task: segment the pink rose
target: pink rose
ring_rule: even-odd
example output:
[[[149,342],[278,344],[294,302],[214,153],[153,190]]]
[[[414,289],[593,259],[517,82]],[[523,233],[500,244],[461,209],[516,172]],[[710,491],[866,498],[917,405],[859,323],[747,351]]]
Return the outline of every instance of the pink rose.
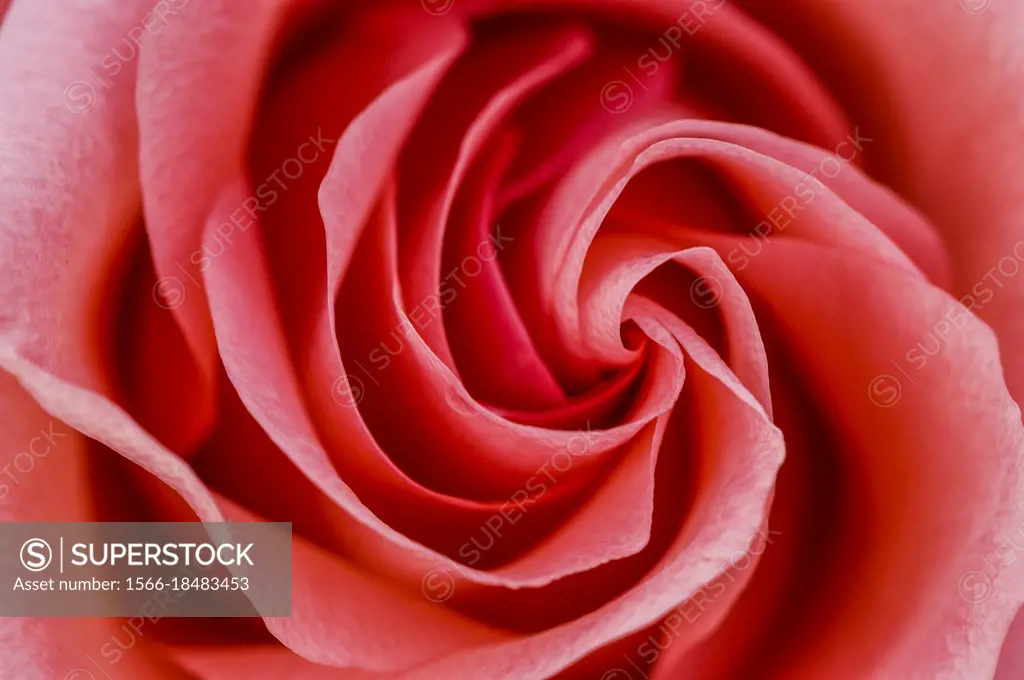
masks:
[[[0,619],[0,676],[19,680],[369,678],[435,679],[1018,678],[1024,671],[1024,623],[1011,624],[1024,596],[1024,434],[1017,402],[1024,396],[1024,203],[1018,157],[1024,145],[1024,4],[1011,0],[867,0],[855,2],[692,0],[440,0],[330,3],[293,0],[14,0],[0,26],[0,358],[3,371],[0,515],[5,521],[284,521],[293,523],[293,616],[250,620]]]

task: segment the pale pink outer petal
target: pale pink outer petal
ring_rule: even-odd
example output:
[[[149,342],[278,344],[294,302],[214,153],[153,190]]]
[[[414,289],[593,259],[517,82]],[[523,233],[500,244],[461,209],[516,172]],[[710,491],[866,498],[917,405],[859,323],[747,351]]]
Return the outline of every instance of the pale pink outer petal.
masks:
[[[873,594],[867,599],[833,597],[828,610],[835,619],[833,634],[805,642],[788,670],[796,677],[955,678],[989,678],[994,671],[1000,643],[1024,590],[1019,569],[999,557],[1024,523],[1024,505],[1018,497],[1024,475],[1024,435],[1020,411],[1003,384],[995,336],[989,328],[944,293],[913,274],[870,258],[793,239],[780,239],[739,276],[749,291],[763,301],[783,340],[801,360],[799,368],[830,415],[843,430],[842,450],[857,461],[857,473],[848,483],[861,485],[860,507],[867,523],[875,513],[873,537],[858,559],[866,560],[853,591]],[[945,316],[962,318],[961,328],[947,334],[939,351],[922,366],[907,358]],[[903,385],[896,402],[880,402],[871,391],[890,372]],[[990,593],[977,593],[974,589],[980,571],[993,582]],[[942,416],[944,410],[955,408],[956,418]]]
[[[269,630],[296,653],[312,661],[328,665],[390,671],[413,666],[463,645],[500,639],[501,635],[430,602],[419,593],[399,590],[342,559],[326,555],[323,550],[299,540],[293,544],[293,617],[265,619]],[[59,379],[18,356],[14,349],[0,344],[0,366],[14,374],[30,394],[46,410],[76,430],[117,451],[169,485],[189,504],[199,519],[207,523],[251,519],[251,514],[213,493],[186,462],[162,446],[114,404],[99,395]],[[390,636],[369,635],[365,609],[347,609],[345,593],[375,594],[373,618]]]
[[[3,415],[3,428],[0,432],[0,466],[4,471],[0,492],[0,521],[72,522],[94,520],[87,509],[91,506],[87,460],[87,439],[72,428],[44,411],[7,372],[0,370],[0,411]],[[116,634],[125,639],[117,619],[0,618],[0,677],[22,680],[86,680],[88,671],[100,676],[110,662],[100,651]],[[187,676],[156,660],[151,652],[141,646],[120,658],[117,672],[142,680],[187,680]],[[34,456],[29,451],[43,453]]]
[[[1024,279],[1019,270],[1024,263],[1024,181],[1019,152],[1024,142],[1024,4],[1013,0],[934,2],[927,0],[892,0],[888,2],[809,2],[785,0],[777,6],[779,26],[788,27],[787,36],[836,73],[856,74],[855,79],[837,74],[833,83],[864,116],[885,122],[885,154],[890,166],[890,183],[921,207],[943,233],[954,259],[958,291],[963,294],[980,284],[995,292],[991,300],[975,312],[995,330],[1002,350],[1003,367],[1010,393],[1018,403],[1024,403]],[[1024,654],[1024,622],[1011,627],[1005,659]],[[1014,569],[1024,578],[1024,559]]]
[[[90,72],[146,11],[148,1],[106,2],[73,11],[58,0],[17,3],[5,18],[0,53],[0,171],[0,333],[17,332],[21,340],[36,339],[35,358],[63,376],[103,390],[108,384],[93,337],[98,309],[104,300],[106,271],[134,223],[139,203],[133,106],[134,62],[105,90]],[[80,39],[82,29],[93,32],[89,42]]]
[[[818,36],[828,60],[821,68],[845,69],[859,77],[834,85],[847,89],[852,106],[887,122],[880,143],[892,169],[884,179],[925,211],[942,233],[954,258],[959,287],[964,293],[1006,256],[1024,258],[1024,185],[1018,150],[1024,146],[1024,68],[1024,4],[1013,0],[934,2],[927,0],[893,0],[886,2],[836,2],[808,3],[801,0],[779,1],[779,24],[787,25],[787,16],[801,27],[788,36],[799,45],[806,40],[799,33]],[[1018,402],[1024,401],[1024,352],[1019,351],[1024,334],[1024,275],[998,276],[1005,287],[977,314],[996,330],[1002,349],[1009,390]]]
[[[1024,615],[1018,614],[1009,630],[1000,658],[995,680],[1018,680],[1024,676]]]
[[[131,62],[106,91],[89,71],[151,7],[149,0],[134,0],[71,4],[57,0],[20,1],[4,16],[0,39],[0,164],[0,326],[7,361],[11,342],[36,341],[30,352],[57,373],[104,390],[108,386],[94,345],[86,341],[102,298],[102,275],[133,223],[138,202],[133,100],[134,66]],[[77,669],[94,670],[87,655],[98,657],[100,648],[116,631],[112,621],[4,619],[0,620],[0,676],[30,680],[62,679]],[[64,425],[68,435],[59,448],[0,500],[0,517],[6,521],[31,520],[70,521],[89,518],[81,512],[91,504],[84,486],[83,438]],[[3,464],[23,450],[29,439],[51,421],[7,374],[0,376],[0,445]],[[147,652],[125,657],[124,672],[144,680],[184,680],[184,675],[156,668]],[[81,40],[82,31],[90,32],[90,41]]]

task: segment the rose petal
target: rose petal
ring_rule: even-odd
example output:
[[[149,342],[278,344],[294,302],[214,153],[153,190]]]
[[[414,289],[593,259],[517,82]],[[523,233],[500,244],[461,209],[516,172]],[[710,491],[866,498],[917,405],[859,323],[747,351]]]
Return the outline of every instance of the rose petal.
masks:
[[[1013,680],[1020,677],[1024,674],[1024,615],[1018,613],[1007,634],[999,660],[997,672],[994,680]]]
[[[808,142],[831,148],[846,135],[847,123],[842,111],[814,73],[783,40],[748,16],[731,1],[715,0],[681,6],[662,0],[518,0],[513,3],[491,0],[471,7],[471,11],[487,13],[497,6],[538,7],[550,6],[567,7],[641,27],[651,33],[647,48],[631,55],[629,66],[642,75],[632,74],[631,82],[619,81],[629,89],[635,85],[638,91],[646,85],[642,79],[656,77],[660,69],[649,69],[650,65],[669,68],[675,60],[689,59],[694,73],[686,79],[698,90],[711,90],[712,97],[731,103],[724,108],[740,122],[766,127]],[[609,72],[606,81],[619,80],[626,65],[620,63]]]
[[[293,562],[293,615],[289,618],[265,618],[269,631],[299,654],[318,663],[393,671],[415,665],[446,651],[500,637],[477,623],[435,606],[422,597],[385,584],[343,559],[328,555],[301,540],[295,540]],[[6,347],[0,347],[0,366],[16,375],[32,396],[49,412],[57,415],[71,427],[100,442],[142,466],[180,494],[202,522],[253,520],[252,514],[211,493],[185,462],[169,452],[127,417],[122,410],[99,395],[83,390],[46,373]],[[376,635],[355,642],[366,630],[365,610],[348,610],[344,604],[355,593],[372,593],[381,630],[391,631],[392,637]]]
[[[1024,94],[1024,74],[1017,66],[1022,58],[1021,26],[1024,21],[1024,5],[1016,2],[952,2],[936,6],[925,0],[894,0],[880,13],[869,3],[807,3],[789,0],[771,6],[765,16],[821,69],[825,79],[877,138],[878,176],[921,208],[939,229],[955,257],[956,289],[961,296],[979,283],[994,294],[987,303],[973,310],[998,333],[1008,385],[1017,403],[1024,402],[1024,353],[1017,351],[1024,336],[1024,277],[1016,274],[1024,257],[1024,221],[1016,150],[1024,140],[1018,114]],[[1003,272],[994,269],[1003,260]]]
[[[0,152],[5,160],[0,166],[0,291],[0,331],[16,336],[18,342],[34,341],[33,355],[64,377],[100,389],[110,389],[106,361],[95,341],[109,271],[135,224],[139,198],[136,176],[133,93],[135,64],[128,62],[121,77],[108,83],[97,81],[90,71],[148,9],[148,1],[99,3],[107,10],[65,8],[50,16],[60,4],[48,1],[20,3],[5,17],[0,53],[0,94],[4,101],[19,103],[0,108]],[[87,43],[77,39],[85,26],[95,37]],[[25,56],[45,53],[46,59]]]
[[[1024,518],[1013,499],[1021,479],[1024,439],[1019,410],[1007,394],[993,335],[988,328],[947,295],[909,272],[852,252],[834,250],[793,239],[781,239],[738,276],[763,307],[773,329],[800,360],[796,368],[808,382],[831,425],[842,433],[838,445],[843,467],[842,481],[849,518],[833,557],[843,568],[821,568],[824,583],[795,585],[804,603],[785,628],[770,629],[772,658],[761,652],[738,656],[762,667],[770,657],[789,675],[820,677],[864,677],[874,675],[945,677],[984,677],[994,671],[1002,635],[1021,599],[1021,575],[1000,565],[999,553]],[[987,569],[986,562],[996,565],[995,588],[987,598],[972,605],[963,590],[965,575]],[[800,640],[800,647],[782,645],[777,636],[785,629],[788,641]],[[911,356],[918,343],[930,347],[937,337],[939,346]],[[854,596],[862,591],[878,594],[868,600]],[[895,401],[878,387],[895,389]],[[952,320],[937,331],[943,318]]]
[[[617,234],[596,240],[588,255],[588,260],[580,286],[581,308],[581,331],[586,342],[605,345],[604,354],[612,354],[619,343],[619,327],[622,322],[622,311],[629,295],[640,281],[661,265],[672,260],[695,267],[709,283],[709,297],[694,296],[696,289],[691,285],[686,303],[690,305],[715,307],[721,301],[730,326],[727,341],[730,367],[771,416],[771,397],[768,381],[767,361],[753,312],[739,285],[713,250],[702,248],[683,251],[674,251],[671,241],[636,234],[624,235]]]
[[[590,53],[592,38],[580,29],[556,27],[542,31],[531,31],[528,42],[514,33],[486,40],[473,50],[473,58],[460,61],[427,108],[409,145],[403,152],[398,176],[399,186],[408,187],[400,205],[400,214],[405,217],[400,242],[400,271],[405,302],[410,309],[437,292],[441,276],[442,251],[447,225],[458,190],[475,159],[488,141],[522,101],[535,91],[580,63]],[[430,324],[421,328],[425,341],[450,368],[455,369],[445,337],[443,324]],[[550,399],[558,399],[557,386],[548,385],[545,391]],[[499,87],[481,87],[481,83],[494,83]],[[454,116],[451,103],[459,102]]]
[[[532,636],[472,650],[425,665],[400,677],[409,680],[442,676],[455,678],[512,677],[530,680],[550,677],[601,646],[651,624],[717,576],[737,551],[742,554],[763,523],[774,476],[782,457],[782,440],[755,399],[743,388],[706,343],[680,322],[669,330],[699,368],[692,379],[700,383],[701,418],[711,434],[699,455],[708,467],[696,506],[668,553],[639,584],[610,603],[567,624]],[[655,305],[634,297],[626,311],[627,318],[636,319],[650,333],[658,334],[657,326],[672,319]]]
[[[705,158],[735,174],[765,211],[780,203],[778,196],[792,197],[795,187],[804,182],[816,188],[814,208],[792,219],[791,234],[854,247],[915,270],[915,266],[893,242],[814,179],[781,162],[716,137],[728,137],[738,127],[692,120],[663,123],[661,118],[671,113],[667,111],[651,115],[650,125],[637,134],[628,129],[600,145],[562,181],[547,202],[538,222],[535,238],[537,261],[531,264],[540,289],[541,316],[554,330],[554,338],[548,341],[547,349],[561,359],[556,365],[573,372],[594,372],[594,365],[614,365],[629,356],[617,353],[596,358],[586,354],[581,337],[576,289],[588,248],[602,223],[630,181],[643,170],[659,162],[689,156]],[[921,228],[920,220],[910,221],[911,228]],[[897,219],[901,233],[908,231]],[[877,199],[877,194],[868,194],[868,200]]]
[[[0,487],[0,520],[8,522],[56,522],[95,521],[88,471],[88,447],[86,438],[40,408],[10,374],[0,370],[0,411],[5,414],[4,428],[0,432],[0,465],[5,471],[4,482]],[[127,637],[114,619],[8,618],[0,619],[0,675],[27,680],[50,680],[54,678],[89,678],[88,672],[101,673],[111,662],[101,651],[115,639],[124,641]],[[185,675],[160,662],[149,647],[142,646],[125,656],[117,669],[143,680],[187,680]]]
[[[192,254],[199,248],[205,221],[221,189],[243,170],[252,117],[277,29],[290,3],[277,0],[257,0],[242,7],[193,2],[184,3],[155,35],[150,35],[140,53],[138,90],[139,174],[145,198],[146,225],[158,277],[194,276]],[[212,328],[198,275],[194,278],[199,290],[173,311],[188,344],[212,386],[216,369],[216,356]]]
[[[493,585],[540,586],[576,571],[633,553],[646,542],[650,519],[617,499],[637,496],[638,491],[623,493],[623,485],[643,491],[651,476],[651,470],[635,466],[634,474],[617,476],[613,483],[601,489],[580,513],[585,528],[575,528],[583,540],[605,537],[591,552],[575,552],[576,542],[546,542],[528,562],[491,573],[461,567],[427,550],[379,519],[378,515],[393,524],[421,523],[424,512],[436,517],[441,510],[461,533],[455,533],[456,549],[514,498],[530,475],[538,475],[540,466],[551,463],[560,452],[571,451],[575,433],[545,431],[527,426],[514,426],[519,437],[537,451],[538,465],[515,479],[515,487],[497,505],[478,507],[429,494],[398,476],[394,467],[385,467],[386,461],[373,438],[358,430],[346,440],[343,477],[333,470],[305,412],[288,365],[281,361],[284,340],[271,315],[245,312],[250,307],[266,302],[270,285],[256,241],[247,239],[226,250],[217,266],[208,272],[208,285],[213,315],[225,367],[247,408],[304,474],[344,510],[337,518],[352,550],[390,571],[397,570],[416,583],[424,573],[441,570],[471,581]],[[637,414],[634,423],[610,433],[597,433],[587,445],[588,458],[624,443],[657,411],[651,406],[652,414]],[[497,442],[512,435],[512,425],[493,418],[489,424],[476,417],[470,422],[488,434],[480,435],[481,441]],[[665,384],[660,402],[671,403],[682,382],[677,370],[652,362]],[[373,491],[365,495],[379,506],[375,515],[358,499],[350,485]],[[634,456],[652,466],[651,443],[636,447]],[[236,205],[244,193],[240,191],[225,197],[225,206]],[[356,411],[333,404],[340,418]],[[537,570],[538,563],[546,565],[543,574]],[[357,455],[366,458],[358,469]],[[415,351],[428,352],[420,343]]]
[[[247,646],[210,649],[206,647],[175,647],[168,652],[180,665],[204,680],[236,680],[241,677],[253,680],[379,680],[387,675],[353,669],[342,669],[316,664],[296,655],[286,648],[266,646],[260,647]]]

